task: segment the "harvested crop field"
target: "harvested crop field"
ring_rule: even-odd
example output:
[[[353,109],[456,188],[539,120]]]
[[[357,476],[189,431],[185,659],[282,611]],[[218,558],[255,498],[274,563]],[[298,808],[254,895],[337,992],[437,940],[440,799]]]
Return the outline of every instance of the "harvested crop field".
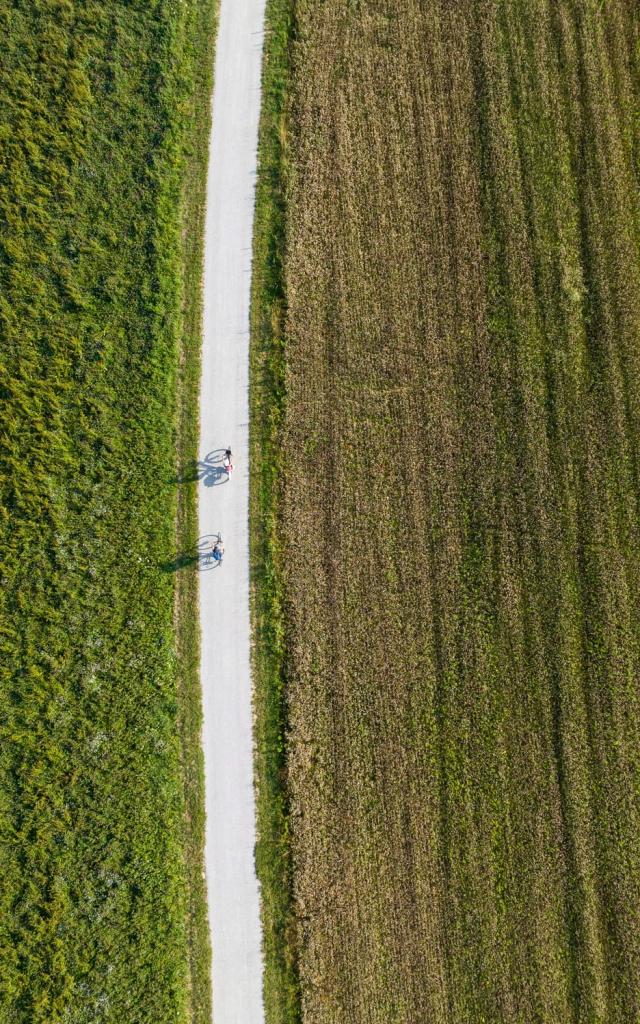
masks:
[[[441,0],[297,0],[289,93],[284,332],[284,410],[276,551],[282,587],[288,728],[286,770],[298,968],[305,1024],[633,1022],[640,1020],[640,12],[633,0],[472,0],[456,4]]]

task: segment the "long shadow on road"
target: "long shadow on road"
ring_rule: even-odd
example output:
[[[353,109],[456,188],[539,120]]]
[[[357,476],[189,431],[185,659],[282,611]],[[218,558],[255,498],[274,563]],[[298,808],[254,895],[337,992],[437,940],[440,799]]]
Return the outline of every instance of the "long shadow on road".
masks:
[[[229,477],[222,463],[225,449],[221,448],[208,453],[204,459],[193,461],[175,477],[170,480],[172,484],[181,484],[202,481],[205,487],[217,486],[228,482]]]
[[[175,572],[193,567],[200,571],[208,571],[220,566],[222,561],[216,561],[213,557],[213,551],[215,546],[221,539],[219,534],[211,534],[200,537],[193,549],[179,553],[171,560],[161,563],[160,567],[163,572]]]

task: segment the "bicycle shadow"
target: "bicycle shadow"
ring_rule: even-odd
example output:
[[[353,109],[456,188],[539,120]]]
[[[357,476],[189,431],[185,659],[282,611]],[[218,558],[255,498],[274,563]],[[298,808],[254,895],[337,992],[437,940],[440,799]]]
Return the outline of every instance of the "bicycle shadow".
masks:
[[[229,476],[224,468],[223,461],[225,449],[221,448],[208,453],[203,459],[195,461],[172,481],[176,483],[189,483],[202,481],[205,487],[217,486],[228,482]]]
[[[222,562],[213,558],[213,549],[220,539],[219,534],[208,534],[199,538],[193,549],[177,554],[175,558],[161,564],[160,569],[164,572],[175,572],[193,567],[199,572],[212,570],[220,566]]]

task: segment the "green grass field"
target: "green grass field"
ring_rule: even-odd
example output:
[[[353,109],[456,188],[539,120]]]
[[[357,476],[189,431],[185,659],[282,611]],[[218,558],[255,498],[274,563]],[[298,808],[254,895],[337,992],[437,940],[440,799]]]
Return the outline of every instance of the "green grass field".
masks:
[[[194,529],[193,490],[180,495],[179,535],[176,460],[194,457],[199,300],[199,253],[214,16],[210,1],[98,4],[15,0],[2,6],[3,57],[0,63],[0,395],[0,559],[1,713],[0,778],[0,1019],[7,1022],[164,1022],[209,1019],[206,923],[202,889],[199,712],[191,626],[179,607],[190,595],[166,568]]]
[[[254,531],[263,886],[274,996],[269,1019],[321,1024],[441,1024],[628,1024],[640,1020],[640,124],[640,8],[629,0],[404,0],[300,0],[270,6],[273,28],[264,76],[284,77],[266,113],[256,254],[260,264],[254,321],[254,429],[263,431],[262,463],[254,468]],[[291,15],[287,47],[279,33]]]

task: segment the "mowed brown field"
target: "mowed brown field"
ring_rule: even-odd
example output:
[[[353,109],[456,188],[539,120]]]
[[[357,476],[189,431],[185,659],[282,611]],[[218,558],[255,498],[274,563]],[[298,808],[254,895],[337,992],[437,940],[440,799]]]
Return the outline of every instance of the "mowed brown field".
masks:
[[[286,382],[280,527],[286,606],[288,732],[287,771],[299,964],[304,1024],[488,1024],[640,1021],[640,7],[632,0],[297,0],[288,143]]]

